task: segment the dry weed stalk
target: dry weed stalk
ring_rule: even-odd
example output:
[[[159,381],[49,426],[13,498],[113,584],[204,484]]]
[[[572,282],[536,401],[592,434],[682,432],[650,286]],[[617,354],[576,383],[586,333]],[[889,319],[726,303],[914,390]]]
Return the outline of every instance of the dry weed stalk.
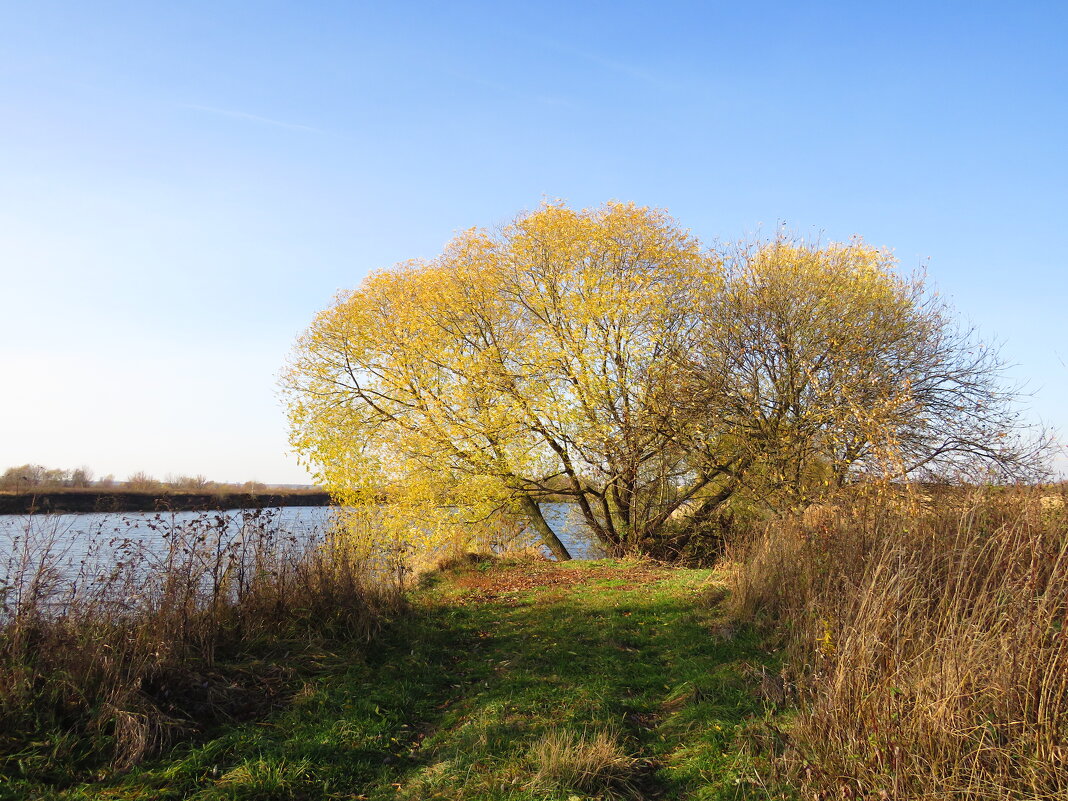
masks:
[[[325,530],[303,537],[282,531],[272,511],[255,511],[154,518],[155,542],[101,525],[73,557],[73,534],[44,517],[28,517],[22,531],[0,557],[0,739],[0,763],[13,759],[35,738],[63,735],[78,741],[76,749],[107,755],[115,768],[129,767],[182,732],[216,721],[245,717],[267,702],[280,676],[238,676],[232,664],[242,652],[285,639],[310,642],[318,635],[369,637],[383,613],[399,601],[395,589],[371,579],[365,565]]]
[[[1068,798],[1068,519],[1062,502],[1049,502],[1050,491],[1000,489],[979,493],[945,489],[909,505],[888,494],[770,525],[751,545],[746,563],[736,574],[735,614],[775,622],[787,637],[794,677],[802,692],[802,708],[782,767],[814,797],[927,798]]]

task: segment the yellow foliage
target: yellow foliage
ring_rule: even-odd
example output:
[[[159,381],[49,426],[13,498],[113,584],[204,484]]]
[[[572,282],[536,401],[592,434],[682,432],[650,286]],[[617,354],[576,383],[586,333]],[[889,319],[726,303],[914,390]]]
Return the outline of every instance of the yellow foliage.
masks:
[[[666,355],[682,308],[697,291],[708,291],[721,280],[718,264],[663,213],[616,202],[598,209],[579,212],[553,204],[521,218],[498,235],[475,228],[459,234],[436,260],[406,263],[368,277],[357,290],[340,294],[334,306],[321,313],[299,341],[285,377],[293,446],[342,504],[353,508],[374,504],[385,535],[415,550],[434,549],[463,537],[463,523],[516,503],[518,495],[547,490],[546,478],[566,473],[574,487],[618,473],[625,462],[647,457],[657,437],[650,436],[662,411],[655,407],[666,378]]]
[[[989,420],[960,409],[994,396],[988,363],[967,361],[942,306],[926,295],[920,279],[899,277],[890,254],[859,241],[818,246],[783,238],[732,249],[708,250],[663,212],[619,202],[582,211],[550,203],[495,232],[472,228],[457,235],[436,259],[407,262],[371,275],[355,290],[341,293],[301,336],[282,379],[295,451],[348,511],[353,543],[399,560],[465,546],[471,524],[508,509],[527,519],[559,558],[568,555],[542,518],[537,502],[551,495],[575,501],[592,534],[616,551],[646,549],[682,517],[691,536],[723,502],[741,492],[770,506],[802,503],[858,473],[898,476],[943,455],[975,451]]]

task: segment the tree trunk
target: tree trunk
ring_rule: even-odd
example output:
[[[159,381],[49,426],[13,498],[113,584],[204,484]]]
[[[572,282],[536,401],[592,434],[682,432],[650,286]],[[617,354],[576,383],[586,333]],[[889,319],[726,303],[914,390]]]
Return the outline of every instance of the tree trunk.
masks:
[[[543,542],[549,549],[558,561],[569,561],[572,557],[561,541],[548,525],[538,505],[529,495],[522,493],[520,497],[521,507],[540,536]]]

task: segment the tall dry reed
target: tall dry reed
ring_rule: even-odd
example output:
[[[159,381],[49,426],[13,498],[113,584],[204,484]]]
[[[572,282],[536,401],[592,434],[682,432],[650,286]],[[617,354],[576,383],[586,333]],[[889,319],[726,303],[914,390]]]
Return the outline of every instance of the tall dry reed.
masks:
[[[265,705],[284,682],[286,667],[282,659],[272,665],[272,645],[284,644],[287,651],[323,638],[365,638],[374,633],[384,614],[399,604],[397,589],[370,577],[365,566],[327,530],[298,535],[283,531],[274,512],[254,511],[154,517],[152,537],[126,532],[121,518],[86,539],[57,527],[57,519],[29,517],[18,535],[4,545],[0,567],[0,772],[45,773],[110,763],[114,768],[128,767],[182,733],[190,733],[217,722],[250,716]],[[243,659],[256,667],[239,669]]]
[[[936,799],[1068,798],[1068,518],[1064,491],[1002,490],[984,492],[944,491],[913,504],[899,497],[871,498],[811,509],[803,518],[774,522],[755,537],[737,574],[733,601],[736,615],[776,626],[787,640],[787,676],[799,691],[800,711],[778,767],[811,798]]]

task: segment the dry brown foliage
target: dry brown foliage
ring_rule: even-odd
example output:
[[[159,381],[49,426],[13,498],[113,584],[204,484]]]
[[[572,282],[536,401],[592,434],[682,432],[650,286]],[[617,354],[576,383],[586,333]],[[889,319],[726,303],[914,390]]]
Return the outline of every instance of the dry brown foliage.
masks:
[[[778,768],[801,785],[805,798],[1068,798],[1068,521],[1062,497],[1049,491],[996,489],[984,492],[944,491],[907,499],[900,490],[812,511],[804,517],[771,523],[755,537],[735,578],[734,611],[739,617],[774,624],[785,636],[790,657],[788,675],[800,693],[801,710]]]
[[[622,746],[617,735],[610,731],[578,732],[563,729],[552,731],[538,739],[531,747],[529,757],[533,767],[533,775],[529,784],[531,790],[547,793],[578,791],[594,794],[599,798],[614,799],[640,797],[635,783],[640,771],[641,761],[629,755]]]
[[[175,737],[217,722],[257,715],[284,688],[288,666],[264,661],[274,643],[312,647],[319,636],[368,637],[376,630],[383,614],[400,603],[396,590],[370,580],[366,566],[324,532],[299,536],[280,530],[269,510],[248,512],[212,513],[181,521],[162,515],[155,518],[159,539],[154,543],[102,531],[73,559],[70,538],[43,517],[27,517],[24,529],[0,559],[0,763],[13,759],[37,737],[67,738],[84,757],[87,751],[119,768],[131,766]]]

